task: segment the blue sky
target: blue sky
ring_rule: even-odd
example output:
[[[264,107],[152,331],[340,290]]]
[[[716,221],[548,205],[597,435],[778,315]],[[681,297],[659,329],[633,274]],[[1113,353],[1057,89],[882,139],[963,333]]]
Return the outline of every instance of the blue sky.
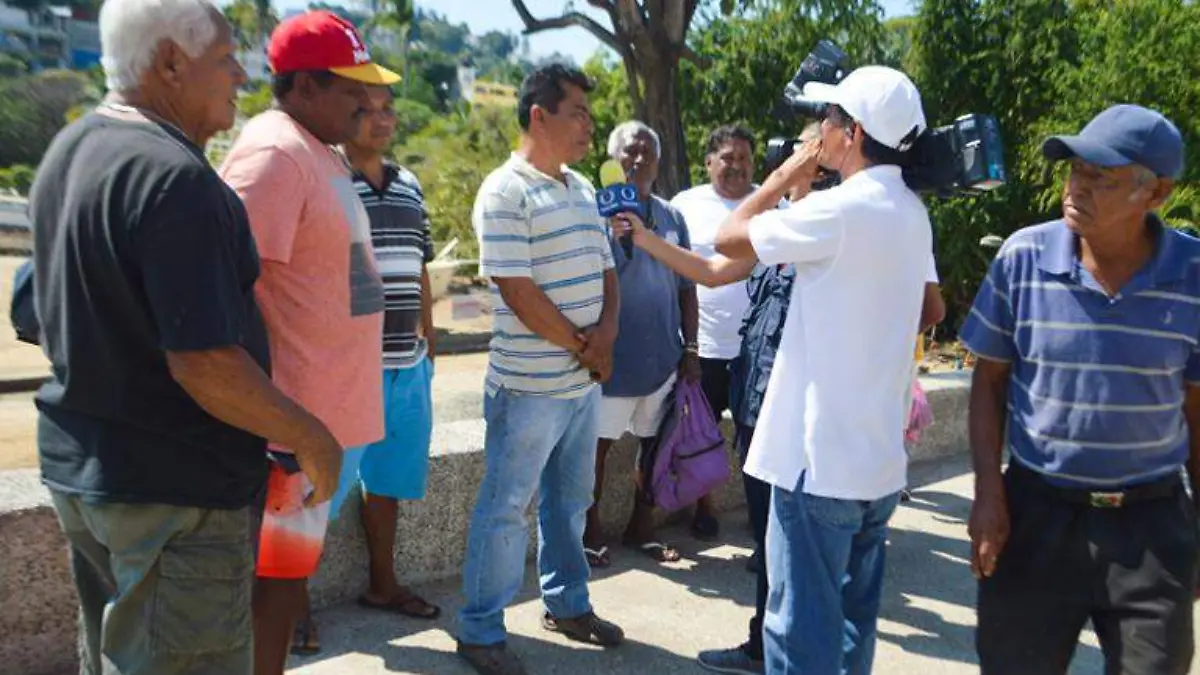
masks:
[[[453,23],[466,23],[477,36],[493,29],[520,33],[524,27],[509,0],[417,0],[417,6],[444,15]],[[602,44],[583,28],[571,27],[564,29],[547,31],[529,36],[530,51],[533,57],[545,56],[558,52],[572,56],[577,62],[582,63]],[[526,5],[535,17],[544,18],[560,15],[568,0],[526,0]],[[880,0],[888,17],[911,13],[911,0]],[[586,0],[574,0],[575,8],[594,16],[602,25],[609,26],[606,13],[588,6]],[[302,9],[308,6],[308,0],[275,0],[276,7],[284,11],[296,8]]]

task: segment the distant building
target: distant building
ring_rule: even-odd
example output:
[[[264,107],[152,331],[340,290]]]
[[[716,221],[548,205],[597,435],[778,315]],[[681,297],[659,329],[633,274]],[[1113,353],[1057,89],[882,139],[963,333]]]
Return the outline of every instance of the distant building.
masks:
[[[458,67],[457,88],[463,98],[473,105],[489,106],[516,107],[518,100],[518,87],[506,84],[476,79],[476,69],[467,62]]]
[[[0,2],[0,52],[17,58],[29,64],[34,72],[49,68],[87,69],[99,63],[100,48],[98,27],[95,21],[82,16],[76,18],[69,7],[50,5],[32,13]]]
[[[100,64],[101,51],[98,24],[93,21],[72,20],[68,24],[68,35],[71,57],[71,67],[77,69],[86,69]]]

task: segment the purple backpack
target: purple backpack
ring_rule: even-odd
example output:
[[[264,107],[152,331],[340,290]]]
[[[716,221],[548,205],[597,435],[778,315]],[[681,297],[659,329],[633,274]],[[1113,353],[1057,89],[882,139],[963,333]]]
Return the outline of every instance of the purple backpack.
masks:
[[[730,466],[724,439],[699,384],[680,379],[675,388],[672,401],[668,401],[669,409],[660,428],[652,455],[643,459],[642,470],[645,492],[657,507],[667,511],[677,510],[693,503],[724,483],[730,475]]]

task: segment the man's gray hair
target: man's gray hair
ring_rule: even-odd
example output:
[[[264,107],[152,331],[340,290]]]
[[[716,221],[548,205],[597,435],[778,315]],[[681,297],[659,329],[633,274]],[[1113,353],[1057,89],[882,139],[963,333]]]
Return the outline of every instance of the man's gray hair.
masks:
[[[197,57],[212,44],[218,33],[216,18],[221,12],[211,0],[104,0],[99,13],[99,25],[101,48],[101,64],[105,72],[107,88],[111,91],[120,92],[136,89],[147,69],[151,66],[160,43],[165,40],[173,41],[190,57]]]
[[[654,148],[656,158],[661,158],[661,142],[657,133],[646,124],[638,120],[631,120],[618,125],[609,136],[607,147],[610,158],[617,159],[622,150],[634,141],[638,135],[645,134],[651,138]]]

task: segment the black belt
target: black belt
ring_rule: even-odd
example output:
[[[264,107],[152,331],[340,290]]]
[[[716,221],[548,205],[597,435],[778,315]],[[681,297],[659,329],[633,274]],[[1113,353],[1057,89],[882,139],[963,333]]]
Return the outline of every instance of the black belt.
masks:
[[[1135,503],[1172,497],[1183,487],[1181,478],[1177,473],[1151,482],[1123,488],[1100,489],[1094,490],[1057,486],[1048,482],[1045,477],[1014,460],[1009,463],[1009,473],[1013,476],[1045,493],[1052,495],[1067,502],[1096,508],[1113,509]]]

